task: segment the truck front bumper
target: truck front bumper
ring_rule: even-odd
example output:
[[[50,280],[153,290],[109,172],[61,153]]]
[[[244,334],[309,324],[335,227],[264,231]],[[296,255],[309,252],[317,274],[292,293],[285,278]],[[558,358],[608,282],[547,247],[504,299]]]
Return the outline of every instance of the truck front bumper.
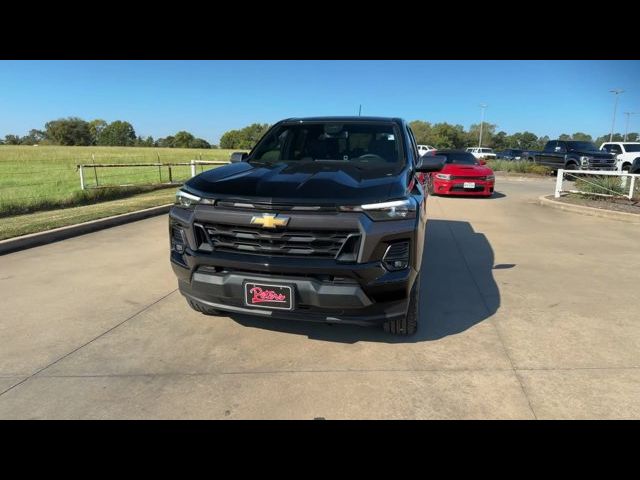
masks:
[[[408,304],[408,293],[416,272],[411,268],[398,272],[388,272],[379,277],[381,265],[364,265],[359,269],[363,279],[372,276],[376,277],[374,281],[364,286],[348,278],[335,276],[325,279],[296,275],[262,275],[258,273],[199,267],[192,274],[190,269],[172,258],[172,267],[178,279],[179,289],[182,295],[191,300],[211,308],[234,314],[245,314],[265,317],[317,322],[365,325],[374,325],[406,315]],[[254,282],[289,286],[293,287],[295,308],[291,311],[250,307],[244,303],[244,282]]]

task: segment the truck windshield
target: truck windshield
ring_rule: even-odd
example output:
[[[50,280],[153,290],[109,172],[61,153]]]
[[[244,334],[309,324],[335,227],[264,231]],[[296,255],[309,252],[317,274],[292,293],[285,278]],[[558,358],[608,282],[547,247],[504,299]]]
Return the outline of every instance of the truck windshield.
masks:
[[[271,130],[259,143],[251,154],[249,162],[271,163],[316,162],[330,163],[336,165],[352,165],[358,168],[374,168],[381,167],[394,169],[403,165],[400,149],[399,133],[395,125],[379,123],[306,123],[285,124]]]
[[[597,151],[596,145],[591,142],[573,141],[569,141],[571,142],[566,142],[567,148],[570,151],[580,151],[584,152],[593,151]]]
[[[640,143],[626,143],[622,145],[624,145],[624,148],[626,152],[640,152]]]
[[[439,152],[436,154],[446,157],[445,164],[459,164],[474,165],[478,165],[479,163],[475,156],[473,154],[466,152]]]

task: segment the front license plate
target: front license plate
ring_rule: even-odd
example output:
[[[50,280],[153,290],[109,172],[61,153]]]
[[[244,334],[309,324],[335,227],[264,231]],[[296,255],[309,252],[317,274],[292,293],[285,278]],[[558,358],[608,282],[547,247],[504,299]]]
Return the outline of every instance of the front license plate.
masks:
[[[293,289],[291,286],[267,284],[250,282],[246,282],[244,286],[245,304],[250,307],[289,310],[293,310]]]
[[[475,182],[464,182],[463,187],[463,188],[468,189],[474,189],[476,185],[475,186]]]

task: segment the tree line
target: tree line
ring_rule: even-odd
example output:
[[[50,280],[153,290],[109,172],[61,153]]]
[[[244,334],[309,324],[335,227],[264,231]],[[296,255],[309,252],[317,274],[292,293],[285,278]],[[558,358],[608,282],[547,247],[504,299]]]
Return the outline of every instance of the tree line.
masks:
[[[473,124],[466,132],[462,125],[455,125],[444,122],[432,124],[421,120],[417,120],[409,123],[418,143],[430,145],[440,149],[462,149],[478,145],[480,134],[480,124]],[[500,150],[508,148],[528,150],[541,150],[550,139],[547,135],[539,136],[529,131],[519,132],[508,134],[504,131],[496,131],[498,125],[484,122],[482,130],[482,146]],[[581,132],[570,134],[563,133],[556,139],[563,140],[573,140],[594,142],[598,148],[601,143],[609,141],[609,133],[593,139],[591,135]],[[639,133],[631,133],[627,135],[627,141],[633,142],[638,141],[640,137]],[[624,135],[616,132],[613,136],[613,141],[623,141]]]
[[[26,135],[22,137],[10,134],[5,136],[4,141],[0,140],[0,142],[9,145],[53,145],[76,146],[128,146],[151,147],[186,148],[218,148],[201,138],[197,138],[192,134],[186,131],[179,131],[175,135],[155,140],[152,136],[145,137],[137,136],[133,126],[129,122],[117,120],[109,123],[101,119],[88,121],[75,117],[70,117],[51,121],[46,123],[43,130],[33,129]]]
[[[441,149],[462,149],[478,145],[480,133],[480,124],[473,124],[467,131],[462,125],[443,122],[434,124],[420,120],[409,122],[418,144],[426,144]],[[485,122],[482,127],[482,146],[502,150],[508,148],[528,150],[541,150],[550,139],[547,135],[539,136],[529,131],[519,132],[508,134],[504,131],[497,131],[497,125]],[[228,131],[220,138],[220,148],[231,149],[251,149],[271,125],[255,123],[241,129]],[[594,142],[598,146],[604,142],[609,141],[609,134],[605,134],[595,139],[583,132],[576,132],[572,134],[561,134],[557,139],[564,140],[574,140]],[[629,133],[626,141],[639,141],[640,135],[636,133]],[[620,133],[615,133],[612,141],[623,141],[624,136]]]
[[[26,136],[6,135],[4,141],[0,140],[0,144],[19,145],[51,144],[56,145],[81,145],[162,147],[175,148],[219,148],[185,131],[178,132],[174,135],[155,140],[150,136],[144,138],[136,135],[134,128],[129,122],[119,120],[109,123],[99,118],[88,122],[76,117],[70,117],[47,122],[43,130],[32,129]],[[441,149],[461,149],[479,145],[480,124],[474,124],[467,130],[461,125],[444,122],[432,123],[415,119],[410,125],[419,144],[426,144]],[[501,130],[497,132],[497,125],[485,122],[482,127],[482,146],[499,150],[510,148],[529,150],[541,150],[550,138],[546,135],[540,136],[528,131],[509,134]],[[250,150],[271,126],[266,123],[254,123],[241,129],[229,130],[220,137],[220,148],[229,149]],[[564,140],[593,141],[597,146],[609,140],[609,134],[605,134],[595,139],[582,131],[571,134],[562,133],[558,138]],[[640,133],[629,133],[626,141],[640,141]],[[623,141],[624,136],[620,133],[615,133],[612,141]]]

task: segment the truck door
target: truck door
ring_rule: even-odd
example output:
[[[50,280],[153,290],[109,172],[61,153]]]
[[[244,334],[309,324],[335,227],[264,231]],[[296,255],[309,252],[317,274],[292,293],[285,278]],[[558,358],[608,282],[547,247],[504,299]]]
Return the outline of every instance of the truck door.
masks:
[[[554,152],[551,158],[551,165],[554,170],[565,168],[565,155],[567,151],[565,142],[558,141],[554,148]]]
[[[549,141],[545,146],[544,150],[536,158],[538,163],[550,167],[554,167],[555,163],[554,162],[555,152],[558,142],[556,141]]]

